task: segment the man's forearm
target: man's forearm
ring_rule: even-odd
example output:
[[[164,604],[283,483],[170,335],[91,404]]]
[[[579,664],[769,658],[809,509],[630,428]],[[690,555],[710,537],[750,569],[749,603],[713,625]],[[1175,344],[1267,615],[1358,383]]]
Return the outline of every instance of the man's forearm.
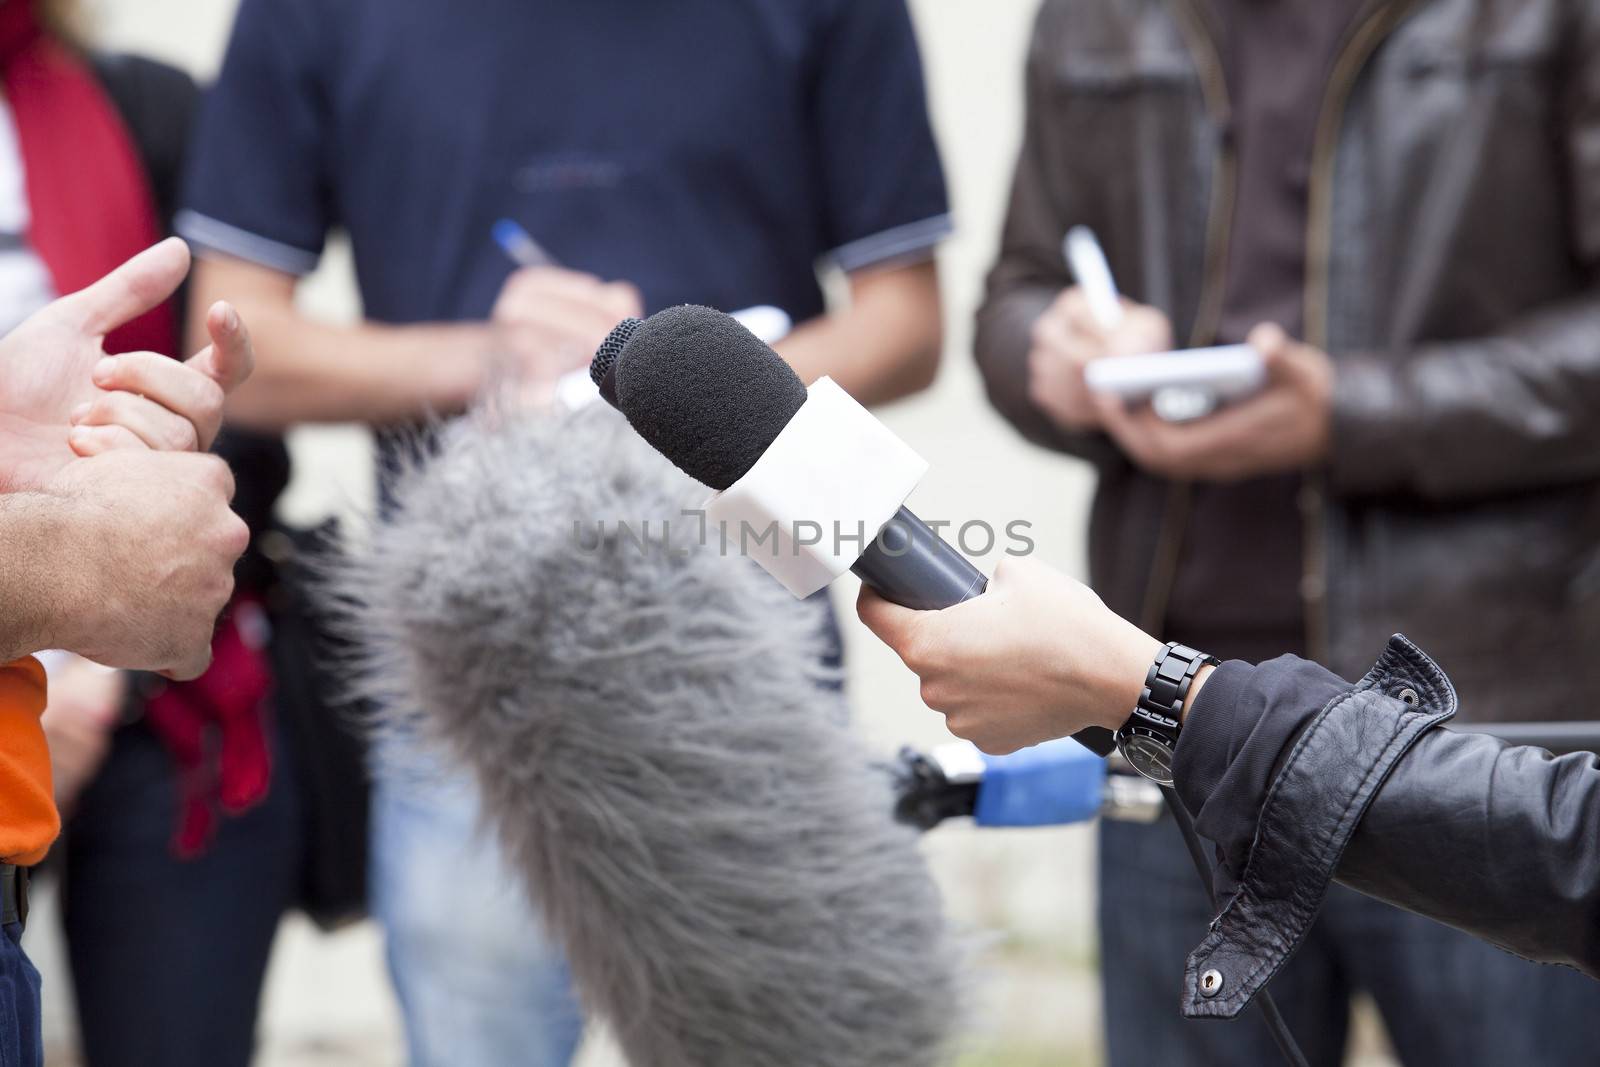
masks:
[[[299,422],[362,422],[376,424],[399,422],[433,412],[449,414],[465,408],[483,382],[490,346],[488,327],[479,324],[396,326],[375,325],[335,326],[311,320],[292,310],[256,306],[240,301],[241,314],[252,324],[259,364],[253,380],[238,391],[228,407],[231,421],[248,428],[277,431]]]
[[[42,493],[13,493],[0,496],[0,602],[0,664],[59,644],[61,611],[70,609],[72,524],[67,500]]]
[[[850,308],[804,324],[776,347],[807,384],[827,375],[864,405],[884,403],[927,389],[936,375],[942,341],[937,271],[932,263],[865,274],[852,278],[852,302]]]
[[[248,263],[224,258],[201,262],[193,281],[191,337],[202,344],[203,315],[213,301],[227,298],[250,326],[257,357],[255,374],[229,401],[229,420],[248,428],[276,432],[296,423],[352,421],[379,424],[409,420],[428,413],[455,413],[467,405],[483,383],[493,347],[492,328],[482,323],[391,326],[372,323],[337,325],[318,321],[301,312],[293,302],[298,279]]]

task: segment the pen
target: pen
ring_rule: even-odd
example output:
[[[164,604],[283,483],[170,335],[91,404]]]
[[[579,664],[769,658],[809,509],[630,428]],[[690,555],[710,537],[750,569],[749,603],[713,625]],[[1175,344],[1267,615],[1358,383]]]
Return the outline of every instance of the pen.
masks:
[[[1079,224],[1069,230],[1063,242],[1063,252],[1070,270],[1083,290],[1092,314],[1103,331],[1114,330],[1121,323],[1124,312],[1106,257],[1093,231]],[[1221,399],[1216,391],[1194,385],[1171,385],[1154,390],[1148,397],[1152,408],[1163,421],[1176,423],[1185,422],[1206,416],[1215,410]],[[1165,363],[1170,356],[1152,357]],[[1100,370],[1107,373],[1111,366],[1102,366]],[[1129,364],[1116,364],[1126,370]]]
[[[522,225],[509,218],[502,218],[494,224],[491,232],[494,240],[518,267],[524,268],[556,265],[556,261],[528,232]]]
[[[1123,310],[1107,260],[1093,230],[1079,224],[1068,231],[1063,243],[1063,252],[1068,266],[1087,298],[1091,311],[1101,328],[1108,331],[1116,328],[1121,322]]]

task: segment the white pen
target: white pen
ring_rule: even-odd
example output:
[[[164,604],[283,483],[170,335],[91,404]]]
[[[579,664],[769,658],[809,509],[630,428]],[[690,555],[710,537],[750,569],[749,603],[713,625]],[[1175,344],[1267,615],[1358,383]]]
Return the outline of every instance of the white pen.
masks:
[[[1078,225],[1068,230],[1063,243],[1063,253],[1069,269],[1083,290],[1092,313],[1102,330],[1113,330],[1122,322],[1123,310],[1115,283],[1105,255],[1093,231],[1086,226]]]

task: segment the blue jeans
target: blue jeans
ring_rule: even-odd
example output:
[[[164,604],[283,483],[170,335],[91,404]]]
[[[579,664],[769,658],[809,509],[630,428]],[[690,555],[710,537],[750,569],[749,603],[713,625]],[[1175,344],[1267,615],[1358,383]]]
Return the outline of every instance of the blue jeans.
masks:
[[[1600,1045],[1600,983],[1564,968],[1527,962],[1460,932],[1333,885],[1321,915],[1297,954],[1268,986],[1312,1067],[1337,1067],[1343,1060],[1352,994],[1365,991],[1377,1004],[1399,1059],[1408,1067],[1489,1067],[1593,1065]],[[1210,918],[1209,907],[1175,825],[1166,817],[1151,826],[1105,821],[1101,829],[1100,928],[1108,1067],[1262,1067],[1283,1062],[1253,1006],[1235,1021],[1187,1021],[1177,1013],[1184,959],[1203,937]]]
[[[20,923],[10,923],[1,928],[0,939],[0,1067],[42,1067],[43,1060],[40,974],[21,948],[22,927]]]
[[[424,760],[409,760],[404,770],[380,768],[373,797],[372,890],[374,913],[385,929],[389,965],[404,1019],[411,1067],[565,1067],[574,1055],[584,1029],[562,954],[549,941],[526,898],[521,881],[512,874],[495,843],[482,829],[476,791],[471,782]]]

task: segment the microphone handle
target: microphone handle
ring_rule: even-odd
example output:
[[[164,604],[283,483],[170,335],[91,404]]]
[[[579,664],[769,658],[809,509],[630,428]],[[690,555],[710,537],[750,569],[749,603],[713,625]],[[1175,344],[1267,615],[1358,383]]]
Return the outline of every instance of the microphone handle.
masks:
[[[902,506],[851,568],[858,577],[886,600],[916,610],[937,610],[950,607],[983,594],[988,580],[971,562],[942,539],[906,507]],[[1102,727],[1088,727],[1072,738],[1101,757],[1108,756],[1115,748],[1114,734]]]

